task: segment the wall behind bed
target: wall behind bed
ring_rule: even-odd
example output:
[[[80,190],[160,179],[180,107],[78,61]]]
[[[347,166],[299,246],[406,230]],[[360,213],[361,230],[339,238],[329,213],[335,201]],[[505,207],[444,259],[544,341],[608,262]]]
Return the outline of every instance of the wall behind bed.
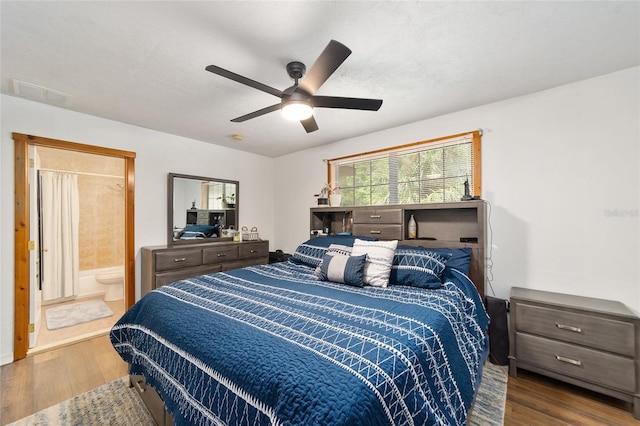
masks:
[[[326,179],[326,168],[321,160],[380,148],[434,138],[482,128],[483,198],[491,203],[493,291],[488,287],[485,294],[508,298],[511,285],[619,300],[640,311],[640,234],[639,219],[640,177],[640,68],[634,68],[500,102],[483,106],[277,158],[275,170],[276,181],[287,182],[288,190],[275,193],[275,246],[289,252],[309,236],[309,209],[315,202],[313,197]],[[399,106],[383,104],[381,111]],[[292,175],[305,176],[305,179],[289,179]]]
[[[638,213],[640,194],[640,68],[634,68],[489,105],[483,106],[272,159],[52,107],[1,94],[0,194],[0,365],[12,360],[13,330],[13,131],[137,152],[136,165],[136,248],[164,243],[166,223],[166,175],[168,171],[241,180],[241,223],[260,228],[261,237],[271,240],[271,249],[281,248],[289,252],[308,237],[309,209],[315,202],[313,196],[327,179],[323,159],[483,128],[483,197],[491,203],[493,281],[496,296],[507,298],[512,285],[619,300],[640,311],[640,230]],[[136,260],[136,277],[139,281],[139,259]],[[220,156],[234,161],[217,162]],[[383,104],[383,109],[397,106]]]
[[[273,159],[104,119],[1,94],[0,190],[2,194],[0,212],[0,365],[13,361],[14,247],[13,211],[14,173],[14,151],[11,133],[15,132],[136,152],[135,171],[135,237],[136,259],[136,295],[139,296],[140,269],[139,250],[141,246],[165,244],[167,229],[167,173],[172,172],[222,178],[240,181],[240,224],[258,227],[262,238],[271,239],[273,204]]]

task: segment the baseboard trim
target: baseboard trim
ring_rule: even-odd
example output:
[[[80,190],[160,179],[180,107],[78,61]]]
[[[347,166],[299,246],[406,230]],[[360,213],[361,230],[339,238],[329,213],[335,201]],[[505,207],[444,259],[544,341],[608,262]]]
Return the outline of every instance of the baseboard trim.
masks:
[[[9,352],[11,353],[5,353],[1,355],[0,356],[0,365],[4,365],[12,363],[14,360],[14,356],[13,352]]]

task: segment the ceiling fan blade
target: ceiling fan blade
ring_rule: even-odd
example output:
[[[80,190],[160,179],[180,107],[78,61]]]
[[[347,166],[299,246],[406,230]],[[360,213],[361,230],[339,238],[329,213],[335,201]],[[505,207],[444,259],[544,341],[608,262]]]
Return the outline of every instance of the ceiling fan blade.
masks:
[[[301,90],[313,96],[319,88],[347,58],[352,52],[349,48],[332,39],[300,82],[295,91]]]
[[[208,71],[248,86],[262,91],[273,95],[281,98],[283,94],[282,91],[274,88],[240,75],[216,66],[214,65],[210,65],[205,68]]]
[[[314,96],[310,99],[314,107],[337,108],[377,111],[381,106],[383,101],[378,99],[352,98],[344,97],[318,96]]]
[[[315,131],[319,129],[314,117],[312,115],[309,119],[301,120],[301,123],[305,129],[307,133],[310,133]]]
[[[243,122],[253,118],[255,118],[265,114],[279,110],[281,108],[281,104],[280,103],[270,106],[264,108],[245,115],[235,118],[230,121],[234,122]]]

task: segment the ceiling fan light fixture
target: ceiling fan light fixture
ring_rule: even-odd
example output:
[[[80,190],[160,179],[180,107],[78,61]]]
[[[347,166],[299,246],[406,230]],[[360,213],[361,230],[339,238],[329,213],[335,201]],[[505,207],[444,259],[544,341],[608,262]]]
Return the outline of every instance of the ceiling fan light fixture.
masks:
[[[232,122],[239,123],[279,110],[286,119],[299,121],[308,134],[319,129],[313,113],[315,108],[326,108],[377,111],[383,100],[345,97],[325,96],[317,96],[316,92],[324,83],[341,65],[351,53],[350,49],[335,40],[331,40],[311,67],[306,74],[306,67],[302,62],[294,61],[287,64],[286,69],[289,76],[294,80],[294,84],[284,90],[280,90],[219,67],[215,65],[206,66],[205,70],[215,74],[280,98],[280,102],[244,115],[234,118]]]
[[[311,117],[313,113],[313,108],[308,102],[304,101],[289,101],[282,106],[281,111],[283,116],[287,119],[293,121],[298,121],[305,120]]]

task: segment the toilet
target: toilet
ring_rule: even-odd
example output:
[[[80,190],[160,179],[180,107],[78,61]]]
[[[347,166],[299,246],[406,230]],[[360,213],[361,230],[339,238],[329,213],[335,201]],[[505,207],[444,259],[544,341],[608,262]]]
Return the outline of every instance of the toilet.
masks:
[[[95,275],[95,280],[99,283],[105,286],[106,290],[104,301],[114,301],[124,299],[124,266],[120,266],[102,270],[101,272]]]

